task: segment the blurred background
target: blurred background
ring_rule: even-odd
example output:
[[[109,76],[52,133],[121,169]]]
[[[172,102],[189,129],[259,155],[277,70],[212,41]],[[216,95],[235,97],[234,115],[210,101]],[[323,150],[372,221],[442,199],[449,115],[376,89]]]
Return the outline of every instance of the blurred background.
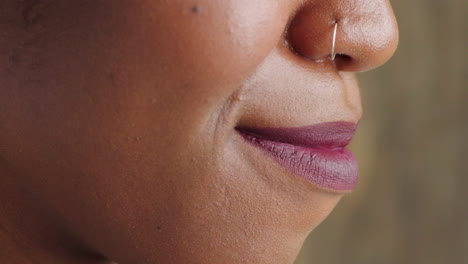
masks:
[[[392,4],[400,26],[400,46],[393,59],[386,65],[372,72],[360,75],[361,91],[365,113],[352,147],[360,164],[360,182],[356,192],[346,196],[330,216],[308,237],[296,264],[387,264],[468,264],[468,55],[468,0],[393,0]]]

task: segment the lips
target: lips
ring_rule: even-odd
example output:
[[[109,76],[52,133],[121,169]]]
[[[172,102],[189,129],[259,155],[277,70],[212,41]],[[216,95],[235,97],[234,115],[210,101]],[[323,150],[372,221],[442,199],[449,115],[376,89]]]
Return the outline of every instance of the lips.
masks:
[[[330,122],[310,126],[289,128],[260,128],[238,127],[236,129],[247,141],[256,147],[260,148],[265,154],[296,175],[304,178],[316,185],[323,188],[338,191],[349,191],[355,188],[358,177],[358,166],[355,157],[346,147],[350,142],[356,130],[357,124],[349,122]]]

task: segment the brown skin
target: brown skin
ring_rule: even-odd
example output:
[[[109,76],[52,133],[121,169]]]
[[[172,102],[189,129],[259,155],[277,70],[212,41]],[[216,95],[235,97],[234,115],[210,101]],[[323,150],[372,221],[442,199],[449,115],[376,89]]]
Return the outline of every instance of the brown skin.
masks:
[[[111,260],[121,264],[182,263],[292,263],[306,237],[333,209],[343,194],[319,188],[285,170],[243,140],[233,128],[239,126],[295,127],[333,121],[358,122],[362,113],[359,94],[353,72],[377,68],[391,57],[397,45],[397,28],[389,2],[382,0],[232,0],[212,1],[173,0],[169,1],[149,0],[22,1],[4,0],[0,5],[0,263],[105,263]],[[341,54],[334,65],[327,57],[330,53],[334,19],[339,23],[336,51]]]

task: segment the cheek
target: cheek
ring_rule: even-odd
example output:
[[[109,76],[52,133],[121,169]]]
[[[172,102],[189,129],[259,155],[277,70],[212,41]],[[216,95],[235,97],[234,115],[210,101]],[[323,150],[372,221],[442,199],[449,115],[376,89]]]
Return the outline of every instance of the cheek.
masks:
[[[140,48],[153,55],[146,61],[157,60],[157,64],[163,64],[167,67],[164,72],[173,80],[182,81],[190,84],[192,89],[183,91],[199,97],[212,96],[219,96],[223,97],[241,84],[275,46],[282,36],[287,13],[283,9],[287,7],[283,1],[272,1],[268,0],[254,1],[246,0],[216,1],[205,0],[196,2],[180,1],[147,1],[141,6],[142,10],[134,10],[132,19],[136,25],[143,25],[144,39]]]
[[[67,76],[67,87],[82,83],[85,78],[87,87],[101,87],[95,93],[99,93],[119,103],[124,112],[130,109],[134,111],[131,115],[114,117],[132,124],[148,131],[160,132],[162,127],[170,127],[173,134],[161,136],[175,138],[206,129],[205,124],[226,100],[231,93],[239,88],[278,43],[282,37],[287,16],[284,10],[292,7],[283,1],[259,0],[261,1],[239,0],[215,2],[208,0],[194,2],[183,0],[166,1],[140,0],[137,5],[133,0],[120,0],[116,1],[101,1],[87,7],[81,8],[79,14],[72,18],[63,17],[60,24],[67,24],[59,28],[68,39],[50,48],[62,62],[68,62],[65,68],[61,65],[51,71],[50,76],[41,76],[45,79],[56,79],[55,72],[64,72],[59,76]],[[61,11],[66,10],[68,5],[64,4]],[[106,109],[98,109],[102,112],[111,112]],[[113,111],[111,115],[120,114]],[[75,76],[69,75],[72,70]]]

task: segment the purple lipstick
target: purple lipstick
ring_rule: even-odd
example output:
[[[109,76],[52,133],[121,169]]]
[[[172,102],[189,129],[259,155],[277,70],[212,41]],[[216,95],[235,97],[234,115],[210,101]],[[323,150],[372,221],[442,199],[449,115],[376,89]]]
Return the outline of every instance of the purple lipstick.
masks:
[[[358,177],[358,168],[356,160],[353,155],[346,147],[350,142],[358,126],[354,123],[348,122],[330,122],[303,127],[285,128],[258,128],[238,127],[237,130],[248,142],[261,149],[281,165],[296,174],[323,188],[339,191],[351,191],[356,185]]]

